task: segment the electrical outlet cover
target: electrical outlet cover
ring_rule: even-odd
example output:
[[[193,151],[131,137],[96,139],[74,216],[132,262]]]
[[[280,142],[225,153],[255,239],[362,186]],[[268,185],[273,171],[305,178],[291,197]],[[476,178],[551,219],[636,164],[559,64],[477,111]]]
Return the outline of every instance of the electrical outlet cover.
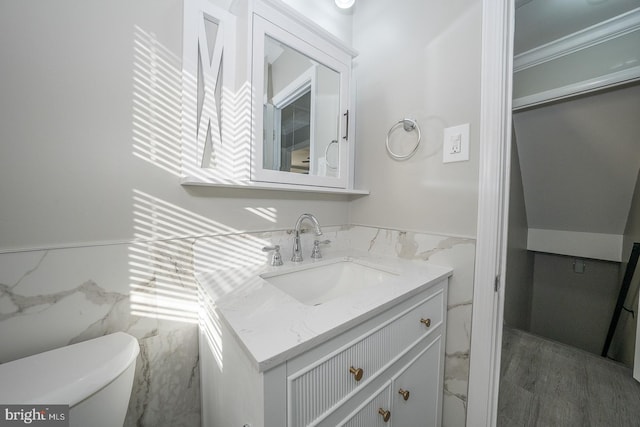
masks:
[[[443,154],[443,163],[462,161],[469,161],[469,123],[457,126],[451,127],[444,129]]]

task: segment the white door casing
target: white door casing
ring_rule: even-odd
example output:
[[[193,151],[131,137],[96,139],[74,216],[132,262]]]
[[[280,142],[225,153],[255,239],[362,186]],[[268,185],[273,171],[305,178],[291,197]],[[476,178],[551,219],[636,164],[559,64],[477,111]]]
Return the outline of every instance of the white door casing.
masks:
[[[470,359],[470,370],[466,427],[496,426],[500,365],[504,295],[504,285],[508,216],[509,170],[511,127],[514,14],[513,0],[483,0],[482,27],[481,108],[478,217]]]

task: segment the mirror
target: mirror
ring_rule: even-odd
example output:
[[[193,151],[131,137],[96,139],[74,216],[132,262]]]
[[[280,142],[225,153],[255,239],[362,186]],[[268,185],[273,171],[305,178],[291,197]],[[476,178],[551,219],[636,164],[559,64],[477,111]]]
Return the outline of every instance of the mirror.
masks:
[[[318,32],[311,32],[300,24],[275,15],[268,19],[256,14],[253,23],[252,82],[253,114],[252,163],[251,179],[255,181],[286,184],[346,188],[350,185],[350,161],[353,157],[354,146],[349,137],[348,112],[350,75],[352,55]]]
[[[264,75],[263,136],[263,168],[277,171],[324,176],[336,176],[338,171],[338,153],[340,106],[340,76],[338,72],[312,59],[306,55],[271,37],[265,36]]]

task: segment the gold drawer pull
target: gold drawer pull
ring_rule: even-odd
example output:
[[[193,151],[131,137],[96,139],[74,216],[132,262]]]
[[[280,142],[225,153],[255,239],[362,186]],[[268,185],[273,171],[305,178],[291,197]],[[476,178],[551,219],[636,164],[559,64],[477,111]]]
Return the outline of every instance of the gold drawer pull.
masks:
[[[352,365],[349,370],[350,373],[353,374],[355,381],[359,381],[362,379],[363,375],[363,369],[359,368],[354,368]]]
[[[431,325],[431,319],[429,318],[421,318],[420,321],[422,323],[427,327],[430,327]]]
[[[405,401],[407,401],[408,400],[410,396],[410,392],[408,390],[404,390],[401,388],[398,393],[402,396]]]
[[[391,414],[389,410],[385,411],[385,410],[381,408],[380,407],[378,412],[382,417],[384,422],[388,422],[390,418]]]

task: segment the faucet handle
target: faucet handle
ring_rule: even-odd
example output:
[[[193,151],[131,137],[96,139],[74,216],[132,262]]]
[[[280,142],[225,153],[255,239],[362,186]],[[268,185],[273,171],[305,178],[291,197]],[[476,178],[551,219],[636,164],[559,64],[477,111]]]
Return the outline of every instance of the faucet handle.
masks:
[[[272,251],[274,252],[271,260],[270,263],[271,266],[279,266],[283,265],[282,257],[281,256],[280,251],[280,247],[279,245],[275,245],[273,246],[266,246],[262,248],[263,253],[264,252],[268,252]]]
[[[318,240],[314,240],[314,245],[312,251],[311,258],[314,259],[321,259],[322,255],[320,249],[320,244],[329,244],[331,241],[327,239],[322,241]]]

